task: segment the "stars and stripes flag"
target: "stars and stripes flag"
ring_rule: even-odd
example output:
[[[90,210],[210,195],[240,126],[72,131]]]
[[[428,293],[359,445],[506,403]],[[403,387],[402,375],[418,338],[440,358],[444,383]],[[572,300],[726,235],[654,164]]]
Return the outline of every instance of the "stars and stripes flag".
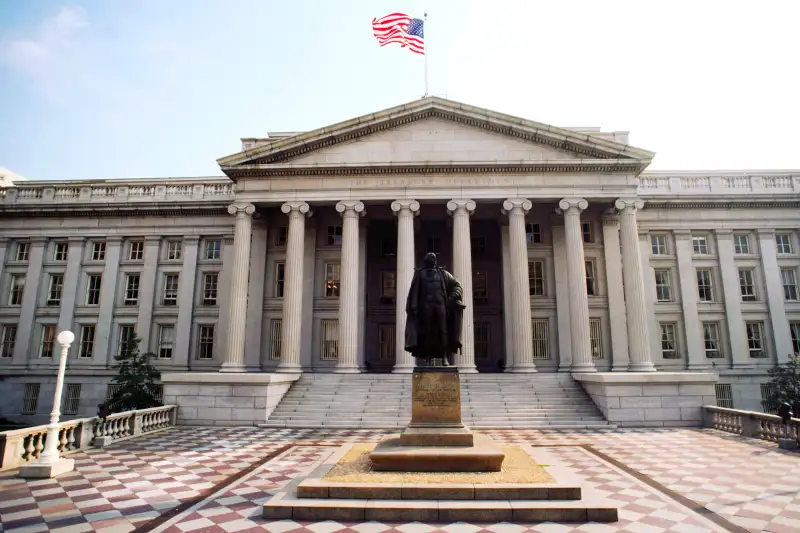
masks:
[[[373,19],[373,31],[374,35],[379,42],[381,47],[391,43],[399,43],[402,47],[406,47],[411,51],[418,54],[425,55],[424,40],[424,19],[414,18],[402,13],[393,13],[382,17]]]

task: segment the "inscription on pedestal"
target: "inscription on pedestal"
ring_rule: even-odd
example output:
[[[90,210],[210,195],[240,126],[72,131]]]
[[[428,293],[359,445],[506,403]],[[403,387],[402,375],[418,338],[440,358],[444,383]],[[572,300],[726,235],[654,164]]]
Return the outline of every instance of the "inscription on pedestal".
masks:
[[[411,426],[462,426],[461,419],[460,384],[459,373],[452,371],[432,371],[418,372],[414,371],[412,382],[412,417]]]

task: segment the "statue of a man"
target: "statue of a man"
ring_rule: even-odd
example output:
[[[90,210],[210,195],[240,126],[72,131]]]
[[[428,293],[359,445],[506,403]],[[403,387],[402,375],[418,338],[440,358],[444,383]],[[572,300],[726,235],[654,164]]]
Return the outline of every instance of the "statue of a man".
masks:
[[[423,268],[415,270],[407,299],[406,308],[405,350],[428,365],[432,364],[432,359],[441,359],[446,367],[452,365],[454,355],[461,347],[461,330],[463,309],[466,307],[462,300],[462,288],[458,280],[447,271],[437,266],[436,253],[427,253],[423,261]]]

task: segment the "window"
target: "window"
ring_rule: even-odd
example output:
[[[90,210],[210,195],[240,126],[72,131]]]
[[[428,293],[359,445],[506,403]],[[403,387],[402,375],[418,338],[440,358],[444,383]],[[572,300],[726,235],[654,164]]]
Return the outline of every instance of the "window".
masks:
[[[674,323],[660,323],[661,339],[661,354],[663,359],[680,359],[677,351],[676,336],[676,327]]]
[[[671,276],[669,270],[658,269],[654,270],[657,302],[672,302],[671,287]]]
[[[440,239],[437,237],[427,237],[426,242],[425,253],[433,253],[437,254],[441,253],[441,248]]]
[[[488,324],[482,323],[474,323],[474,347],[475,359],[478,361],[486,361],[489,359],[490,337],[490,329]]]
[[[101,241],[97,241],[92,243],[91,256],[91,261],[104,261],[106,253],[106,243]]]
[[[395,302],[396,294],[396,275],[395,271],[381,271],[381,293],[380,302],[383,304],[390,304]]]
[[[749,236],[745,234],[737,234],[733,236],[734,240],[734,248],[735,254],[750,254]]]
[[[532,223],[530,224],[526,224],[526,241],[529,243],[537,244],[542,242],[542,238],[540,224],[536,223]]]
[[[709,253],[708,248],[708,244],[707,237],[703,236],[693,236],[692,238],[693,250],[694,254],[702,255],[706,255]]]
[[[395,361],[395,348],[396,344],[395,329],[395,324],[380,324],[378,329],[379,337],[379,361],[390,362]],[[477,333],[476,336],[476,346],[475,350],[477,358]]]
[[[63,289],[63,275],[59,274],[50,275],[50,280],[46,304],[49,306],[60,306]]]
[[[95,333],[95,325],[87,325],[81,326],[78,356],[80,358],[91,358],[93,355],[93,349]]]
[[[276,263],[275,268],[274,293],[274,297],[278,298],[282,298],[284,296],[285,280],[285,263],[281,262],[280,263]]]
[[[66,261],[68,253],[68,243],[55,243],[54,247],[54,251],[53,260],[56,261]]]
[[[488,303],[488,285],[487,272],[484,270],[477,270],[473,272],[473,302],[476,304],[484,304]]]
[[[204,255],[205,260],[219,260],[221,257],[221,240],[217,239],[205,240]]]
[[[601,330],[601,320],[598,318],[590,318],[589,322],[590,330],[590,347],[593,360],[602,360],[603,356]]]
[[[288,226],[283,226],[278,228],[277,245],[279,247],[285,247],[287,243],[288,239]]]
[[[18,242],[16,245],[16,249],[15,260],[19,262],[23,262],[28,261],[30,249],[30,243],[26,242]]]
[[[17,329],[17,325],[2,325],[0,328],[0,358],[12,358],[14,349]]]
[[[706,302],[713,302],[713,296],[711,276],[711,270],[699,269],[695,272],[697,276],[698,294],[699,301]]]
[[[550,359],[549,348],[549,319],[545,318],[534,318],[532,321],[533,358],[534,359],[543,360]]]
[[[790,322],[790,330],[793,349],[793,353],[800,354],[800,322]]]
[[[202,301],[203,305],[207,305],[212,306],[217,304],[218,280],[218,273],[205,273],[203,279],[203,296]]]
[[[162,304],[165,306],[172,306],[177,305],[179,278],[179,274],[175,273],[171,273],[169,274],[165,274]]]
[[[706,358],[713,359],[723,357],[720,347],[718,324],[714,323],[703,323],[704,345]]]
[[[338,320],[321,320],[322,340],[321,347],[322,349],[321,360],[329,360],[334,361],[338,359]]]
[[[789,255],[793,253],[792,248],[792,238],[791,234],[775,234],[776,241],[777,253],[780,255]]]
[[[160,326],[159,335],[158,352],[158,359],[171,359],[174,339],[174,326]]]
[[[86,302],[86,305],[99,305],[100,299],[100,292],[102,280],[102,274],[91,274],[88,276]]]
[[[56,332],[56,326],[52,325],[42,325],[42,333],[39,354],[41,358],[52,358],[53,356]]]
[[[766,413],[777,414],[777,410],[769,410],[763,407],[765,402],[771,398],[775,396],[776,390],[775,384],[771,383],[761,383],[760,386],[761,401],[762,407]]]
[[[181,241],[167,241],[167,260],[180,260],[182,251],[182,245]]]
[[[652,255],[667,255],[667,239],[666,235],[651,235],[651,245]]]
[[[396,256],[397,250],[397,242],[396,237],[389,237],[387,238],[382,238],[380,242],[381,242],[381,255],[385,257],[389,257]]]
[[[327,245],[332,246],[340,246],[342,242],[342,226],[338,225],[328,225],[327,228]]]
[[[764,346],[763,324],[760,322],[746,322],[746,328],[750,358],[762,358],[766,357]]]
[[[795,268],[785,268],[781,270],[781,276],[783,287],[785,300],[790,301],[798,301],[798,291]]]
[[[588,259],[585,263],[585,270],[586,280],[587,294],[592,296],[596,295],[596,279],[595,274],[594,261]]]
[[[139,274],[128,274],[126,277],[126,281],[124,299],[124,305],[137,305],[138,303],[140,276]]]
[[[14,306],[22,305],[22,301],[25,283],[25,275],[11,275],[11,283],[9,301],[9,305]]]
[[[64,405],[64,415],[74,415],[78,414],[81,391],[81,383],[68,383],[66,387]]]
[[[23,403],[22,414],[35,414],[37,409],[40,387],[40,383],[29,383],[25,385]]]
[[[732,389],[731,384],[715,384],[715,389],[716,403],[717,407],[733,409],[734,407],[732,393]]]
[[[529,294],[532,296],[545,296],[545,289],[543,269],[543,261],[533,261],[528,262]]]
[[[136,240],[137,241],[129,241],[129,248],[128,259],[132,261],[139,261],[143,259],[144,247],[144,242]]]
[[[325,268],[326,276],[325,297],[334,297],[338,298],[340,293],[340,263],[326,263]]]
[[[282,319],[272,319],[270,322],[270,334],[271,360],[279,361],[281,358],[282,325]]]
[[[128,355],[131,347],[129,344],[131,340],[135,338],[135,327],[132,325],[120,325],[120,330],[119,338],[118,347],[117,351],[118,355]]]
[[[112,399],[115,394],[121,389],[122,385],[123,384],[111,383],[107,385],[105,400],[107,402]]]
[[[757,299],[754,280],[754,272],[750,269],[739,269],[739,276],[740,290],[742,301],[756,301]]]
[[[475,256],[482,256],[486,254],[486,237],[483,236],[471,237],[471,253]]]
[[[199,329],[199,340],[198,359],[212,359],[213,355],[214,333],[214,325],[202,325]]]
[[[593,242],[592,224],[589,222],[584,222],[581,224],[583,243],[591,243]]]

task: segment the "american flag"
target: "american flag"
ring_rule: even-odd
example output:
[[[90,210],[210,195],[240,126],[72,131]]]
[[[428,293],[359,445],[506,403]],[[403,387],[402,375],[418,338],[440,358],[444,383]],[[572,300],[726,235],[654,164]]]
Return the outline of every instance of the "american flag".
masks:
[[[406,47],[413,52],[424,55],[424,22],[422,19],[414,18],[402,13],[393,13],[382,17],[373,19],[373,34],[382,46],[392,43],[399,43],[402,47]]]

